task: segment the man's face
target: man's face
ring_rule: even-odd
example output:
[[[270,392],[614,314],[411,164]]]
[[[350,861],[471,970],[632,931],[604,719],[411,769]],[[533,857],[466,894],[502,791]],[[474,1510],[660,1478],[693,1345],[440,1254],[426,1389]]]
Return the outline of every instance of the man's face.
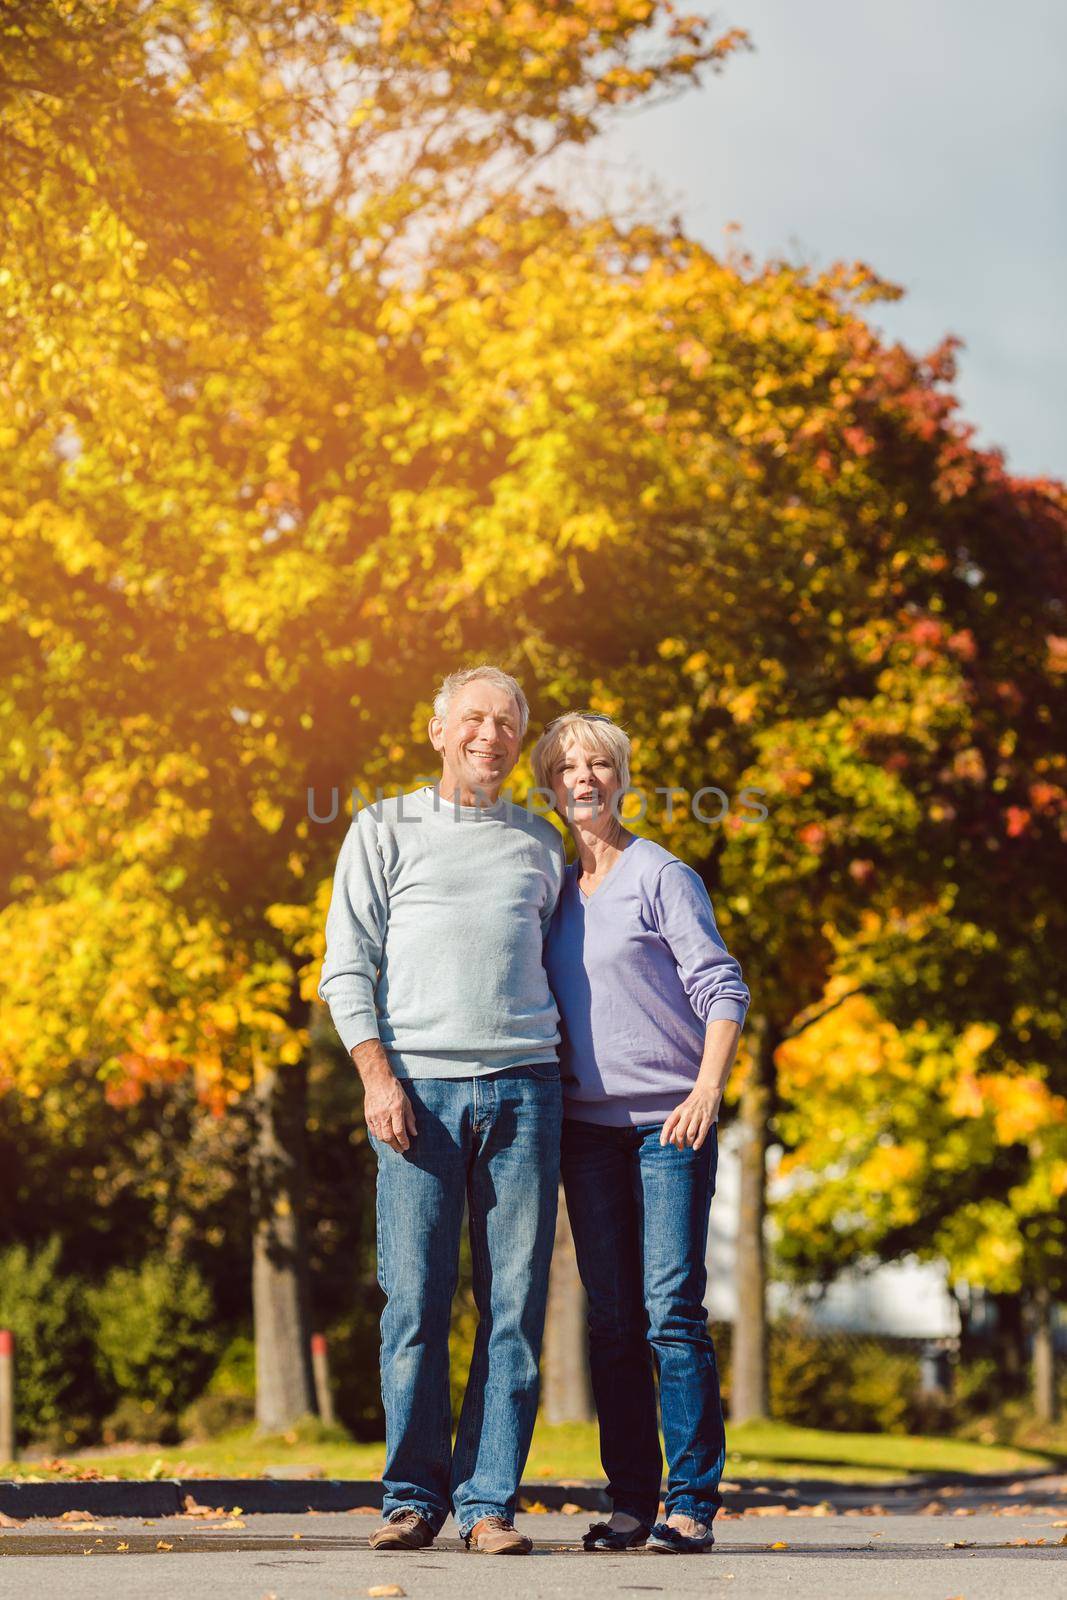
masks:
[[[479,794],[491,803],[517,762],[521,746],[519,708],[511,694],[487,681],[473,679],[454,694],[444,721],[436,716],[430,718],[429,731],[432,746],[442,755],[443,765],[441,793],[452,799],[455,789],[471,795],[471,804]]]

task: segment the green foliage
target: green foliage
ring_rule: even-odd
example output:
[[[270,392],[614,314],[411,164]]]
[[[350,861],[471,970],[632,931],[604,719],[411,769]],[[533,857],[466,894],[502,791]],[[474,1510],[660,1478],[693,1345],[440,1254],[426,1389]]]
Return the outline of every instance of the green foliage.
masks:
[[[479,1319],[472,1294],[461,1292],[454,1305],[449,1340],[451,1408],[454,1423],[458,1421],[467,1382]]]
[[[254,1340],[245,1332],[233,1336],[223,1350],[203,1392],[180,1413],[179,1426],[183,1437],[199,1440],[208,1440],[253,1423],[255,1414],[256,1372]]]
[[[100,1434],[105,1446],[117,1443],[168,1444],[176,1442],[179,1436],[179,1428],[173,1412],[152,1399],[139,1399],[132,1395],[124,1395],[104,1423]]]
[[[960,1362],[954,1370],[953,1379],[953,1393],[956,1404],[964,1414],[971,1416],[980,1414],[995,1407],[1003,1395],[1003,1378],[999,1372],[997,1362],[991,1357],[983,1356]]]
[[[347,1313],[331,1322],[327,1330],[332,1393],[336,1415],[356,1439],[368,1441],[384,1438],[384,1414],[381,1402],[379,1378],[379,1357],[380,1341],[379,1318],[383,1300],[376,1281],[355,1284]]]
[[[782,1422],[846,1432],[906,1433],[916,1404],[920,1372],[918,1355],[909,1349],[896,1349],[886,1340],[818,1335],[799,1321],[775,1325],[771,1332],[769,1370],[772,1417]]]
[[[91,1397],[92,1362],[84,1292],[81,1279],[61,1271],[61,1241],[55,1236],[35,1252],[18,1243],[0,1253],[0,1326],[14,1332],[16,1372],[16,1425],[18,1436],[51,1441],[59,1448],[68,1448],[81,1442],[90,1425],[82,1416]]]
[[[203,1383],[218,1352],[218,1335],[213,1323],[213,1295],[199,1270],[193,1266],[150,1257],[136,1268],[113,1268],[102,1285],[86,1291],[94,1326],[97,1365],[102,1377],[124,1395],[152,1403],[163,1412],[174,1412],[191,1400]]]
[[[254,1400],[256,1391],[256,1364],[254,1339],[248,1334],[241,1333],[234,1336],[224,1348],[210,1379],[203,1393],[215,1397],[242,1397]]]
[[[201,1441],[213,1439],[254,1423],[255,1407],[254,1397],[232,1392],[215,1393],[205,1392],[182,1411],[179,1421],[181,1437]]]

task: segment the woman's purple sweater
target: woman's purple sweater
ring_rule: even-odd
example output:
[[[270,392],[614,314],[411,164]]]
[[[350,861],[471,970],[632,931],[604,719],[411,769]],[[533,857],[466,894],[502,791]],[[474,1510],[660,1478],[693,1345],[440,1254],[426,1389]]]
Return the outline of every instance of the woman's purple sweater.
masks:
[[[586,899],[577,884],[578,863],[570,864],[545,944],[545,967],[561,1016],[560,1064],[567,1118],[620,1126],[661,1122],[689,1093],[698,1075],[707,1022],[721,1017],[743,1025],[751,995],[719,933],[708,893],[696,872],[656,842],[635,837],[593,895]]]

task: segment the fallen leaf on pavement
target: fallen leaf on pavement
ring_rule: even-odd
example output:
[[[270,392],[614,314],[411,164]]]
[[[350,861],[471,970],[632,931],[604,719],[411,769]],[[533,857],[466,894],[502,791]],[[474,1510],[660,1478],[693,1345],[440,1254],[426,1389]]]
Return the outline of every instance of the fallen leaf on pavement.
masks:
[[[770,1545],[770,1549],[775,1550],[783,1550],[788,1548],[787,1542],[783,1541],[776,1541]]]
[[[790,1513],[790,1508],[783,1504],[764,1505],[745,1508],[745,1517],[757,1517],[786,1515]]]
[[[572,1502],[566,1502],[560,1508],[562,1514],[569,1515],[579,1514],[583,1508]]]
[[[197,1503],[193,1495],[189,1492],[183,1499],[183,1514],[190,1516],[213,1516],[223,1514],[221,1508],[217,1510],[205,1505]]]
[[[393,1584],[373,1585],[367,1591],[368,1596],[375,1597],[392,1597],[405,1596],[406,1591],[398,1585]]]
[[[22,1526],[22,1519],[14,1518],[5,1513],[0,1510],[0,1527],[12,1528]]]
[[[120,1553],[128,1552],[130,1547],[128,1541],[120,1541],[117,1546],[117,1551]]]
[[[547,1507],[539,1501],[528,1501],[524,1500],[520,1502],[520,1509],[528,1514],[543,1514],[547,1513]]]
[[[165,1551],[169,1551],[173,1549],[173,1544],[162,1540],[157,1541],[157,1550]]]
[[[60,1520],[67,1522],[92,1522],[94,1519],[92,1513],[84,1510],[69,1510],[61,1514]]]
[[[377,1507],[364,1505],[353,1508],[349,1508],[348,1514],[367,1515],[378,1515],[381,1508]]]

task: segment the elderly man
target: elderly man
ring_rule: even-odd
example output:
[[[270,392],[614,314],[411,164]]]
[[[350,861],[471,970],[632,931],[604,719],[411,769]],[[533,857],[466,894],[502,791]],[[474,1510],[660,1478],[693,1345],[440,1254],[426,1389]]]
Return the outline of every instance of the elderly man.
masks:
[[[415,1549],[432,1542],[451,1508],[468,1548],[490,1554],[528,1554],[532,1545],[513,1525],[516,1496],[536,1417],[539,1357],[556,1212],[561,1114],[558,1013],[542,964],[542,943],[560,892],[565,861],[561,837],[549,822],[498,797],[517,760],[528,722],[528,702],[513,677],[483,665],[447,677],[435,700],[428,736],[442,760],[441,781],[359,811],[341,846],[327,922],[327,948],[319,989],[364,1084],[366,1121],[377,1158],[377,1275],[388,1300],[382,1317],[381,1376],[386,1423],[385,1522],[370,1538],[377,1550]],[[465,1204],[480,1321],[454,1447],[451,1436],[448,1338]]]

